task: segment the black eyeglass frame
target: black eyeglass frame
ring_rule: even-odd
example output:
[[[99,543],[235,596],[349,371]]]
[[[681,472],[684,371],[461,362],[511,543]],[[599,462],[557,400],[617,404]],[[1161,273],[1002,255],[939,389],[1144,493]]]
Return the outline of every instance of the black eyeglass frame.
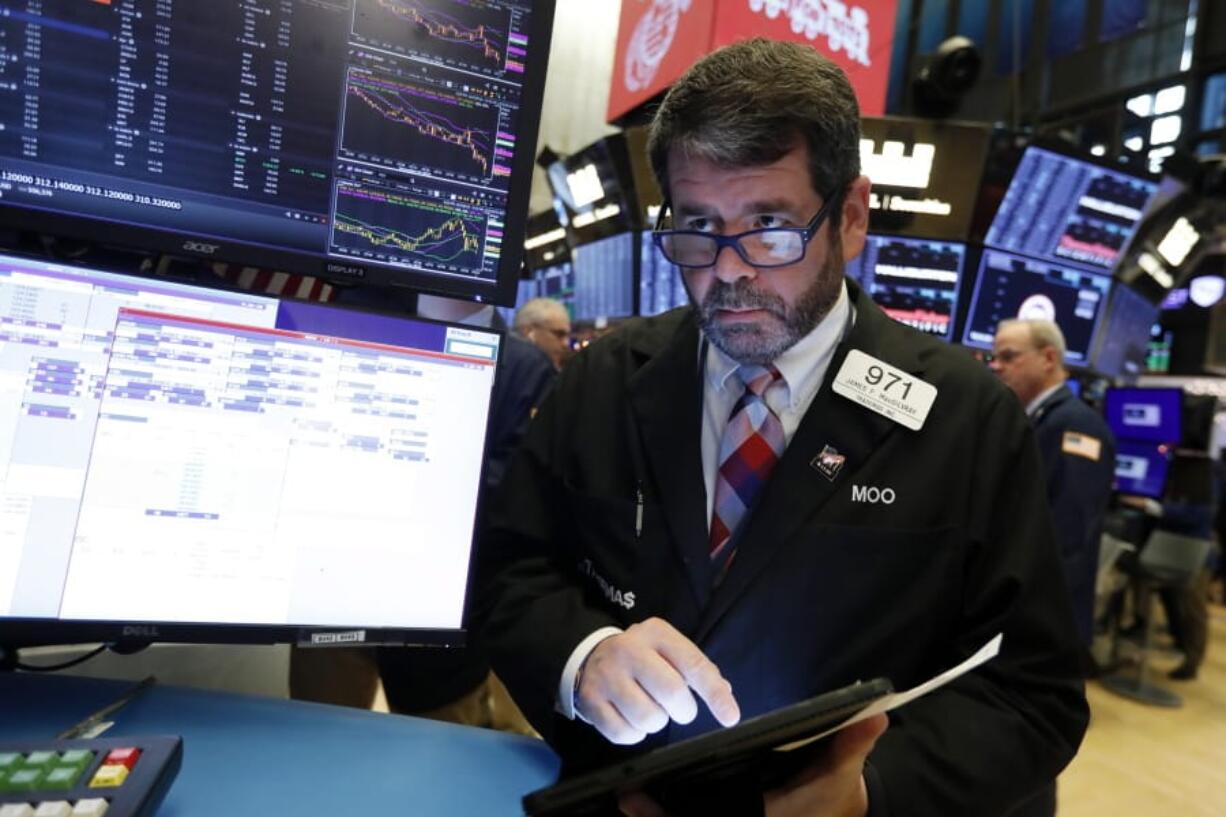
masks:
[[[802,227],[782,227],[758,228],[727,236],[695,230],[666,230],[661,227],[671,207],[671,201],[666,198],[662,204],[652,234],[652,242],[669,262],[685,269],[708,269],[717,265],[720,254],[727,247],[732,247],[743,262],[757,269],[772,269],[791,266],[804,260],[808,245],[836,206],[840,206],[846,192],[845,185],[824,198],[824,203],[808,224]],[[765,232],[786,232],[799,234],[801,238],[801,252],[799,257],[790,261],[773,264],[761,264],[750,260],[740,242],[743,238]],[[701,265],[682,264],[672,259],[664,246],[664,239],[680,235],[698,236],[715,241],[716,248],[710,263]]]

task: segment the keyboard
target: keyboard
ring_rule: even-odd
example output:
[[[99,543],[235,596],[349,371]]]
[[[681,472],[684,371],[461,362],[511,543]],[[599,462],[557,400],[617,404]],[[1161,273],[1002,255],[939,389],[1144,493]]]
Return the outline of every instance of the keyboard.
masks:
[[[173,736],[135,737],[55,740],[0,741],[0,817],[152,817],[178,772],[181,763],[182,740]]]

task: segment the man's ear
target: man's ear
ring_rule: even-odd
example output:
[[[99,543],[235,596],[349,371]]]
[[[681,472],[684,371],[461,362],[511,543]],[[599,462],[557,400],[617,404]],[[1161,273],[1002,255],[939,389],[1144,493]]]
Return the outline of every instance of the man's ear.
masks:
[[[860,254],[864,246],[869,223],[869,202],[871,183],[868,177],[861,175],[848,186],[843,200],[840,226],[843,260],[848,262]]]

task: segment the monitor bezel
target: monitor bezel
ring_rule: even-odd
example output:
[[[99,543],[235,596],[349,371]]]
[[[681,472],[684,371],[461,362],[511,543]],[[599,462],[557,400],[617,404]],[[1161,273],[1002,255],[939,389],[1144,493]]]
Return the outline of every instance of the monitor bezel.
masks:
[[[117,644],[132,643],[291,644],[314,647],[405,646],[460,647],[466,645],[476,587],[476,562],[479,550],[481,510],[489,498],[482,495],[487,476],[488,461],[485,453],[489,450],[494,423],[487,421],[478,476],[479,482],[460,625],[456,628],[427,628],[343,625],[206,622],[170,622],[151,620],[50,619],[0,615],[0,647],[22,647],[100,642]],[[495,393],[501,386],[507,330],[499,326],[475,327],[457,322],[421,317],[392,309],[360,304],[323,303],[293,296],[274,295],[243,289],[223,279],[178,275],[154,276],[108,266],[63,261],[0,247],[0,261],[5,257],[68,268],[78,268],[126,277],[141,283],[165,282],[212,290],[406,320],[448,327],[487,332],[499,338],[498,354],[494,362],[495,372],[489,393],[489,414],[493,408]]]
[[[540,44],[527,55],[520,108],[520,126],[508,191],[504,234],[512,239],[504,242],[494,280],[393,267],[346,257],[263,246],[202,233],[190,233],[18,205],[0,198],[0,225],[54,236],[82,240],[129,250],[144,250],[318,277],[333,284],[399,288],[503,306],[513,306],[524,252],[523,242],[514,238],[525,235],[552,33],[556,0],[533,0],[530,42]]]

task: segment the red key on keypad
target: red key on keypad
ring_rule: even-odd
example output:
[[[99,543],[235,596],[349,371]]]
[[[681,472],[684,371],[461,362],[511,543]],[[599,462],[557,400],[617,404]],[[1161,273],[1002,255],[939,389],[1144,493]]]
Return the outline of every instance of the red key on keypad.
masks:
[[[137,748],[118,748],[110,751],[104,760],[103,765],[122,765],[128,768],[129,770],[133,768],[140,756],[141,750]]]

